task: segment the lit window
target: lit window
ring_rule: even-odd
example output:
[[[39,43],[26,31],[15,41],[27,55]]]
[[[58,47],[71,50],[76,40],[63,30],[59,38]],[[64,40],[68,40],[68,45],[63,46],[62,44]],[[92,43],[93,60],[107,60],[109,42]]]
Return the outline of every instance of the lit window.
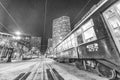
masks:
[[[107,28],[108,27],[113,38],[117,46],[119,51],[120,51],[120,1],[119,1],[113,5],[104,12],[103,13],[103,17],[104,17],[107,24]]]
[[[92,18],[91,20],[89,20],[86,24],[82,26],[84,39],[84,42],[89,42],[97,39],[93,26],[94,26]]]
[[[117,8],[116,9],[119,14],[120,14],[120,1],[116,6]]]
[[[80,33],[77,37],[77,40],[78,44],[84,43],[83,42],[82,33],[81,35]]]
[[[115,28],[114,29],[119,27],[120,26],[120,22],[116,16],[114,17],[110,19],[109,18],[109,23],[111,26],[111,27]]]
[[[83,31],[88,30],[86,29],[90,29],[89,28],[94,26],[93,21],[92,19],[90,20],[85,24],[82,26]]]
[[[80,28],[76,31],[77,35],[78,35],[82,33],[82,29]]]

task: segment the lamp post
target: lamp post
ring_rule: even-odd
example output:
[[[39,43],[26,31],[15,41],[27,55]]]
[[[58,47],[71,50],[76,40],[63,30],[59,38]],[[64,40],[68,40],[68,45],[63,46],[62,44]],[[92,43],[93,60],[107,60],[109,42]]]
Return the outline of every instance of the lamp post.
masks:
[[[21,34],[21,32],[20,31],[16,31],[16,33],[15,31],[13,37],[12,37],[14,42],[17,42],[16,46],[17,48],[16,47],[17,51],[16,53],[19,53],[19,55],[17,58],[18,60],[18,57],[20,58],[22,54],[21,49],[22,47],[18,44],[21,39],[22,39]]]

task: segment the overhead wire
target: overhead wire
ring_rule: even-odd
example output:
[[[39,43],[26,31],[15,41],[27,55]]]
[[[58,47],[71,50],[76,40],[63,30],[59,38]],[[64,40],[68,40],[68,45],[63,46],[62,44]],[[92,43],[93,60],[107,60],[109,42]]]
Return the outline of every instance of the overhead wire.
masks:
[[[4,25],[0,22],[0,25],[4,27],[2,28],[5,28],[9,33],[9,29]]]
[[[43,35],[44,37],[46,25],[46,21],[47,9],[47,0],[45,0],[45,6],[44,19],[44,26]]]
[[[9,16],[15,24],[16,26],[16,28],[17,26],[19,30],[20,27],[16,21],[13,17],[5,7],[0,0],[0,4],[5,11]]]
[[[3,24],[0,22],[1,27],[0,27],[1,29],[3,26],[3,29],[4,28],[8,31],[6,32],[10,32],[8,27],[7,27]],[[6,4],[7,6],[7,2],[8,0],[5,1],[6,0],[4,0]],[[0,31],[4,31],[2,30],[0,30]],[[3,7],[3,9],[4,9],[4,8]]]
[[[86,7],[87,7],[91,0],[88,0],[86,4],[85,3],[85,7],[84,5],[83,7],[78,13],[72,21],[71,24],[73,24],[73,23],[78,17]]]
[[[47,16],[46,18],[47,14],[47,0],[45,0],[45,4],[44,17],[44,23],[43,28],[44,26],[43,31],[43,42],[45,37],[46,36],[45,32],[46,26],[46,20]],[[44,45],[43,44],[43,46],[44,46]]]
[[[45,0],[45,12],[44,12],[44,29],[43,29],[44,30],[43,33],[45,33],[45,28],[46,28],[46,16],[47,16],[47,0]],[[44,35],[44,34],[43,34]]]

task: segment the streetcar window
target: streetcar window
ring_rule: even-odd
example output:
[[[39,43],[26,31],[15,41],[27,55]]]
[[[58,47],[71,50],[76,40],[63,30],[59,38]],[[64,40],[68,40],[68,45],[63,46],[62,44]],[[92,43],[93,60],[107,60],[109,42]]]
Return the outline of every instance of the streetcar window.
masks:
[[[84,43],[83,42],[82,34],[81,34],[77,36],[77,40],[78,44]]]
[[[64,41],[63,48],[65,51],[65,43]]]
[[[60,45],[60,53],[62,49]]]
[[[68,49],[68,38],[66,41],[66,45],[67,45],[66,49]]]
[[[92,18],[91,20],[89,20],[86,24],[82,26],[84,39],[84,42],[89,42],[97,39],[93,26],[94,26]]]
[[[117,4],[115,9],[117,10],[118,14],[120,14],[120,3]]]
[[[64,41],[62,44],[62,49],[65,50],[64,47]]]
[[[109,18],[109,22],[112,28],[116,29],[119,28],[120,24],[120,21],[116,18],[118,17],[114,17],[110,19]]]
[[[61,46],[59,46],[59,52],[61,52]]]
[[[73,37],[69,36],[70,40],[70,46],[71,44],[70,48],[73,47],[72,42],[72,38]]]
[[[76,38],[75,36],[72,40],[72,46],[75,47],[76,45]]]
[[[61,51],[63,51],[63,48],[61,43]]]
[[[66,49],[68,49],[68,37],[66,40]]]
[[[115,11],[115,8],[111,7],[113,8],[111,8],[103,14],[105,17],[108,23],[111,27],[111,29],[116,37],[116,38],[119,37],[120,37],[120,18],[118,17],[120,14]]]
[[[79,44],[83,43],[82,32],[82,28],[81,27],[76,31],[77,37],[76,35],[77,39],[78,44]]]
[[[65,49],[66,51],[67,48],[67,43],[65,39],[65,45],[64,43]]]
[[[68,40],[68,47],[71,48],[72,46],[71,37],[69,37]]]
[[[80,28],[76,31],[77,35],[78,35],[82,33],[82,29]]]
[[[71,37],[72,40],[74,38],[74,34],[72,34]]]
[[[89,21],[82,26],[83,31],[88,30],[86,29],[90,29],[89,28],[94,26],[93,20],[91,18]]]
[[[85,42],[89,42],[93,40],[97,40],[96,39],[95,33],[93,27],[90,28],[86,31],[84,33]]]
[[[57,47],[57,52],[59,52],[59,47]]]
[[[103,15],[105,19],[105,20],[110,31],[117,46],[119,51],[120,51],[120,47],[119,49],[120,45],[120,1],[119,1],[113,5],[104,12],[103,11]]]
[[[68,44],[68,48],[69,48],[73,47],[71,45],[71,41],[69,39]]]
[[[74,38],[75,42],[75,46],[77,46],[77,37]]]

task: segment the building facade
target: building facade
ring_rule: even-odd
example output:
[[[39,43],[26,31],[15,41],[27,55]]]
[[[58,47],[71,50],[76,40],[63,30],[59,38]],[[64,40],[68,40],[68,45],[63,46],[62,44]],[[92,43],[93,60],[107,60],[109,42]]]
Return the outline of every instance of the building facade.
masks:
[[[70,22],[70,18],[67,16],[63,16],[59,18],[53,20],[53,30],[51,31],[53,31],[52,35],[53,43],[53,47],[54,47],[60,42],[61,42],[62,39],[71,31]]]
[[[40,49],[41,47],[41,37],[31,37],[31,45],[32,47],[36,47]]]
[[[51,39],[53,38],[49,38],[48,41],[48,45],[47,46],[48,48],[52,47],[53,40]]]

